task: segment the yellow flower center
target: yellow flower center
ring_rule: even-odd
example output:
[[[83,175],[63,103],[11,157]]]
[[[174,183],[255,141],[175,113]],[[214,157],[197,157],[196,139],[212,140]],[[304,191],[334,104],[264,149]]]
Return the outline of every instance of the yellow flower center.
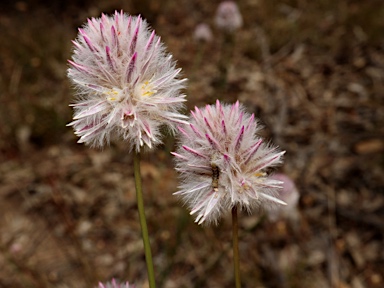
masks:
[[[113,89],[106,89],[106,91],[104,91],[104,93],[107,97],[107,100],[112,102],[120,100],[121,90],[116,88],[111,88]]]
[[[267,173],[263,172],[258,172],[254,174],[254,176],[259,177],[266,177],[267,175]]]
[[[158,91],[154,89],[153,90],[153,85],[148,81],[146,81],[141,84],[141,96],[144,97],[149,97],[156,93]]]

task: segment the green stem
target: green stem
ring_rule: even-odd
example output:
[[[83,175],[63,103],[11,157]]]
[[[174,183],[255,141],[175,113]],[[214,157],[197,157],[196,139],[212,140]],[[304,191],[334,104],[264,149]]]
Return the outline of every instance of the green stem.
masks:
[[[234,263],[235,285],[236,288],[241,288],[240,269],[239,258],[238,237],[238,223],[237,210],[237,206],[232,207],[232,220],[233,248],[233,259]]]
[[[140,153],[135,151],[134,156],[134,170],[135,182],[137,201],[139,216],[140,223],[142,232],[142,236],[144,245],[145,254],[147,269],[149,285],[150,288],[156,288],[154,274],[153,263],[149,239],[148,232],[144,208],[144,204],[142,190],[142,185],[140,169]]]

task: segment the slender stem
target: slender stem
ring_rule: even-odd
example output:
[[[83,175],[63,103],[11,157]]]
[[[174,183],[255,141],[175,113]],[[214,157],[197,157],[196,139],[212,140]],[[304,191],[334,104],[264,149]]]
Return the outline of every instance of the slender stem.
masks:
[[[233,248],[233,254],[234,268],[235,280],[236,288],[241,288],[240,269],[239,258],[238,237],[238,221],[237,210],[237,206],[232,207],[232,220]]]
[[[149,285],[150,288],[156,288],[154,273],[152,257],[148,232],[144,208],[144,204],[142,190],[142,185],[140,169],[140,152],[135,152],[134,155],[134,170],[135,182],[137,201],[139,216],[140,223],[142,232],[142,236],[144,245],[145,254],[147,269]]]
[[[217,86],[221,91],[222,92],[227,90],[228,86],[228,70],[229,66],[232,61],[234,48],[235,46],[235,38],[233,33],[224,33],[221,45],[220,57],[218,65],[219,72],[219,76]],[[221,100],[223,99],[218,99]]]

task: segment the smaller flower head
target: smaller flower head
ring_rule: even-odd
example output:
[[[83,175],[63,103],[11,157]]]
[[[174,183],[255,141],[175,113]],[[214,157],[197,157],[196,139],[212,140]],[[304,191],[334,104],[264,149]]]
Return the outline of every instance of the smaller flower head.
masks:
[[[291,178],[284,174],[280,173],[277,173],[270,176],[270,179],[280,181],[283,183],[282,189],[280,190],[278,195],[280,199],[284,201],[288,205],[281,207],[273,207],[267,210],[268,214],[268,218],[272,221],[276,221],[279,219],[287,219],[296,220],[299,216],[298,209],[298,205],[300,196],[295,184]]]
[[[181,177],[180,190],[174,194],[180,196],[191,209],[191,214],[197,214],[196,222],[200,224],[204,222],[217,222],[222,213],[229,210],[234,206],[238,206],[249,211],[258,206],[269,203],[286,204],[275,196],[282,185],[281,181],[274,180],[268,177],[268,171],[270,167],[280,164],[284,153],[265,143],[257,134],[259,127],[253,115],[246,113],[243,107],[237,102],[233,105],[222,105],[218,100],[215,105],[208,105],[203,109],[195,108],[195,111],[191,111],[192,116],[190,124],[179,127],[180,145],[176,152],[172,153],[176,158],[176,168],[179,172]]]
[[[211,42],[213,38],[212,32],[210,28],[207,24],[203,23],[196,25],[196,27],[194,33],[194,39],[198,41],[205,42]]]
[[[160,143],[160,126],[165,125],[173,130],[177,124],[182,123],[186,117],[177,112],[183,105],[185,95],[180,93],[186,79],[177,79],[181,69],[176,69],[171,55],[167,53],[158,36],[150,30],[145,20],[140,17],[130,16],[121,12],[117,12],[112,16],[101,15],[101,18],[91,18],[80,30],[77,38],[74,42],[74,52],[72,58],[69,62],[68,76],[72,81],[77,89],[78,99],[74,105],[74,121],[69,124],[80,138],[78,143],[84,143],[94,146],[102,146],[110,141],[110,138],[122,138],[130,143],[130,148],[139,151],[141,146],[146,146],[150,148]]]
[[[237,5],[234,1],[224,1],[219,4],[219,5],[216,12],[215,21],[217,27],[223,31],[231,33],[237,30],[242,26],[243,22],[242,16]]]
[[[129,284],[129,282],[124,283],[120,283],[114,279],[112,279],[112,281],[105,283],[103,283],[99,282],[99,284],[98,288],[135,288],[134,286]]]

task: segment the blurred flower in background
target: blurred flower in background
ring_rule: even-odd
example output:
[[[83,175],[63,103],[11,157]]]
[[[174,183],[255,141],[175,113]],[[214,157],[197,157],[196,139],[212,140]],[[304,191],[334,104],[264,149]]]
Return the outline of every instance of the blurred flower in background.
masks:
[[[78,142],[100,147],[110,142],[111,138],[122,138],[130,143],[130,148],[139,151],[142,146],[150,148],[157,144],[161,143],[159,129],[164,123],[173,131],[176,125],[183,122],[186,117],[177,111],[182,108],[186,97],[179,91],[184,87],[185,79],[178,78],[181,69],[176,69],[171,55],[165,52],[165,48],[154,31],[150,31],[146,22],[139,17],[130,16],[121,12],[117,12],[112,16],[107,16],[103,14],[101,18],[88,19],[88,23],[80,29],[77,39],[73,41],[74,51],[68,72],[68,76],[74,84],[78,96],[74,108],[74,120],[69,125],[74,127],[75,134],[80,137]]]
[[[181,181],[180,190],[174,194],[179,195],[191,210],[191,215],[197,214],[196,221],[199,225],[205,221],[209,223],[216,223],[223,212],[227,211],[237,206],[249,211],[258,206],[273,203],[286,204],[275,197],[283,182],[268,177],[268,168],[278,165],[282,162],[282,157],[285,152],[281,152],[276,148],[264,143],[264,140],[257,135],[260,128],[254,116],[244,111],[244,107],[238,103],[231,105],[222,105],[218,100],[215,105],[208,105],[203,109],[196,108],[191,114],[190,124],[179,127],[179,146],[176,152],[172,153],[176,158],[176,168],[180,175]]]
[[[198,41],[205,42],[211,42],[213,38],[213,36],[212,31],[208,24],[203,23],[201,23],[197,25],[194,31],[194,39]]]
[[[273,207],[267,210],[267,213],[269,220],[274,221],[281,219],[289,219],[295,221],[299,219],[298,205],[300,196],[295,184],[291,178],[284,174],[280,173],[277,173],[270,176],[269,178],[273,180],[280,181],[283,183],[283,189],[278,191],[278,195],[279,199],[283,200],[288,205],[284,206]]]
[[[219,4],[219,5],[216,11],[215,19],[215,23],[217,27],[225,32],[227,32],[231,33],[237,30],[242,27],[243,21],[242,16],[237,5],[234,1],[224,1]]]
[[[129,282],[123,283],[119,283],[117,280],[113,279],[109,282],[102,284],[104,283],[99,283],[99,284],[98,288],[135,288],[135,286],[134,285],[130,285]]]

